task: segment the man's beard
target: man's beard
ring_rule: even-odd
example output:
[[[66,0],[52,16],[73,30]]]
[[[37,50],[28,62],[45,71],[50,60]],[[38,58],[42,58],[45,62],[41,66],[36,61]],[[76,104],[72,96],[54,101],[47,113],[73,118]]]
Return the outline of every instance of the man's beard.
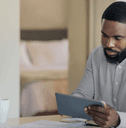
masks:
[[[106,50],[108,50],[108,51],[114,51],[111,48],[103,48],[104,49],[104,54],[105,54],[106,58],[109,63],[115,63],[118,64],[118,63],[121,63],[126,58],[126,48],[122,52],[117,52],[118,54],[115,57],[111,57],[107,54]],[[115,52],[116,52],[116,51]]]

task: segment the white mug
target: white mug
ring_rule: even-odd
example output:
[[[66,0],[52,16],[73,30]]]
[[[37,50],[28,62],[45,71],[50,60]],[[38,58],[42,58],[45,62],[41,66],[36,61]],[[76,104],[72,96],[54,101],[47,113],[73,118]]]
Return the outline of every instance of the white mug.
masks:
[[[9,107],[9,99],[0,99],[0,127],[5,126],[6,126],[6,122],[8,117]]]

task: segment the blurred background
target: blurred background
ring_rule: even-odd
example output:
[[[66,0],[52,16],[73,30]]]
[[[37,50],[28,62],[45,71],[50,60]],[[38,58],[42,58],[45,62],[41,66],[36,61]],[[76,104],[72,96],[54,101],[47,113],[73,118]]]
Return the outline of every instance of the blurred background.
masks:
[[[21,102],[21,116],[43,115],[46,112],[55,114],[57,109],[55,98],[55,92],[63,93],[67,94],[71,94],[73,90],[75,90],[81,79],[84,73],[85,64],[89,54],[93,49],[101,44],[100,38],[101,34],[101,17],[103,12],[108,5],[116,0],[56,0],[20,0],[20,18],[21,40],[20,44],[22,49],[22,58],[20,62],[20,68]],[[23,55],[25,51],[25,56]]]
[[[9,117],[13,118],[21,116],[27,116],[40,115],[50,113],[55,114],[57,108],[55,98],[55,92],[58,92],[67,94],[71,94],[73,90],[75,90],[79,83],[83,75],[87,59],[90,53],[93,49],[101,44],[101,31],[101,18],[102,14],[106,7],[117,0],[10,0],[12,1],[6,0],[0,4],[1,9],[0,32],[0,39],[1,43],[0,52],[1,64],[0,69],[1,73],[0,82],[0,98],[6,98],[10,99],[10,108]]]

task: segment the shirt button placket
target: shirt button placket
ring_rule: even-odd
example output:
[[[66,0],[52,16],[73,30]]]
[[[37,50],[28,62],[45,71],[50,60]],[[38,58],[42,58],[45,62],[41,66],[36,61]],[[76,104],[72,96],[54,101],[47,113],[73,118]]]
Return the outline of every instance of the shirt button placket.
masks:
[[[122,68],[119,64],[118,68],[121,69]]]
[[[114,99],[114,102],[116,102],[116,99]]]
[[[117,98],[116,100],[117,91],[114,97],[113,96],[113,101],[115,105],[115,109],[117,109]],[[115,84],[116,92],[119,84],[117,81]]]
[[[113,100],[115,105],[114,104],[116,111],[117,109],[117,99],[115,97]]]
[[[114,88],[113,92],[114,90],[113,95],[113,102],[115,106],[115,109],[117,109],[117,99],[116,99],[118,91],[119,85],[118,79],[119,71],[121,70],[122,66],[120,65],[119,64],[116,70],[116,71],[115,81],[116,79],[115,83]]]
[[[117,85],[118,85],[118,82],[114,83]]]

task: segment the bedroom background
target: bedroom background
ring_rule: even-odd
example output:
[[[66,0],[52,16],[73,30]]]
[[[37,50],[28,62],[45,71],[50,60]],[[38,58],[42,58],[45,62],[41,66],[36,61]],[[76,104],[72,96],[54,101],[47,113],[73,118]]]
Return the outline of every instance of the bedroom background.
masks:
[[[90,52],[95,46],[100,45],[100,39],[99,35],[100,29],[100,19],[102,12],[110,3],[114,2],[114,0],[78,0],[80,1],[74,0],[65,0],[67,4],[68,8],[67,13],[68,21],[64,20],[61,18],[63,16],[57,16],[60,17],[59,21],[62,19],[63,23],[67,24],[67,31],[69,43],[69,49],[68,82],[68,93],[70,94],[77,86],[84,72],[85,65],[87,58],[87,57]],[[0,99],[5,98],[10,99],[10,105],[9,118],[15,118],[20,116],[20,84],[19,73],[20,75],[19,66],[19,59],[20,29],[21,25],[20,23],[21,17],[20,12],[21,14],[21,8],[20,10],[22,0],[7,0],[5,1],[1,1],[1,10],[0,15],[1,13],[0,28],[0,42],[1,40],[0,49],[0,56],[1,60],[0,73],[1,77],[0,78]],[[35,6],[32,5],[31,7],[35,12]],[[56,7],[58,6],[57,12],[59,11],[61,13],[59,10],[59,5],[55,6]],[[59,1],[62,3],[62,0],[58,0],[56,3]],[[25,13],[29,13],[25,10],[24,9]],[[51,18],[53,23],[54,18]],[[46,8],[50,7],[48,4]],[[33,22],[30,20],[29,24]],[[62,29],[66,29],[64,26]],[[33,2],[33,0],[29,0],[32,2]],[[50,2],[52,5],[54,3]],[[45,18],[46,16],[46,11],[45,13]],[[59,24],[55,21],[57,25]],[[33,13],[29,14],[33,15]],[[39,24],[37,21],[37,25]],[[63,10],[66,11],[66,9]],[[54,1],[56,0],[51,0]],[[39,14],[38,12],[37,15]],[[23,27],[22,30],[24,29]]]
[[[20,102],[21,112],[21,116],[44,115],[55,113],[57,109],[55,97],[55,92],[63,93],[68,94],[68,71],[69,49],[69,44],[67,36],[67,30],[68,18],[67,14],[68,6],[68,1],[66,0],[21,0],[21,20],[21,39],[20,44],[21,48],[20,61],[20,74],[21,98]]]
[[[27,56],[24,57],[23,51],[21,55],[20,72],[21,94],[21,115],[24,116],[39,115],[51,112],[51,113],[55,114],[56,108],[57,110],[55,99],[55,92],[59,92],[67,94],[71,94],[72,91],[75,90],[81,79],[83,75],[86,62],[87,58],[90,53],[96,46],[100,45],[100,31],[101,23],[100,19],[103,12],[106,7],[115,0],[79,0],[80,1],[74,0],[20,0],[21,14],[20,25],[21,29],[21,40],[22,50],[24,50],[23,48],[25,45],[25,52],[27,52]],[[24,60],[28,63],[23,62],[24,58],[28,58],[30,59]]]

